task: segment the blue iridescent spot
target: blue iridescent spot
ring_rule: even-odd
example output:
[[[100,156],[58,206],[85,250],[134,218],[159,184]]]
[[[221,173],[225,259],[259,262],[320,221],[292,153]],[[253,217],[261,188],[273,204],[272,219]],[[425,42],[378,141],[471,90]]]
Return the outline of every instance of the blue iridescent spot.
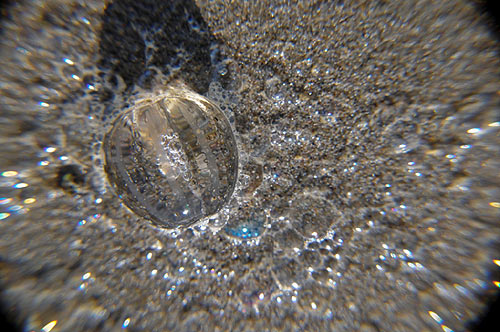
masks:
[[[230,222],[226,225],[224,229],[227,234],[231,236],[236,237],[243,239],[248,239],[257,237],[262,234],[264,229],[263,226],[265,218],[258,216],[252,216],[241,220]]]

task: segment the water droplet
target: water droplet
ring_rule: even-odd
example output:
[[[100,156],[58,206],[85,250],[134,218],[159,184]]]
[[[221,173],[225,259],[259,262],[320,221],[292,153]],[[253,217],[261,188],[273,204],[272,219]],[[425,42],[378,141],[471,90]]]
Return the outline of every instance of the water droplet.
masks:
[[[210,100],[183,87],[176,86],[140,98],[115,121],[113,127],[106,137],[104,146],[106,155],[106,169],[109,179],[115,186],[117,193],[131,210],[161,226],[167,227],[188,226],[201,218],[215,213],[226,203],[233,192],[237,176],[238,155],[235,139],[228,121],[220,109]]]

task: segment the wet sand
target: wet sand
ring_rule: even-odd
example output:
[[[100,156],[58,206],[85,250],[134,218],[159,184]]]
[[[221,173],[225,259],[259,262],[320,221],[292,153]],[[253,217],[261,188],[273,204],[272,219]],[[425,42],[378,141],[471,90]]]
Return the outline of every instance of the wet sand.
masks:
[[[301,1],[294,5],[269,1],[175,1],[167,4],[123,0],[106,5],[98,2],[77,5],[70,1],[28,2],[8,7],[9,16],[3,20],[0,47],[0,214],[1,300],[14,320],[27,329],[39,330],[56,320],[54,330],[209,331],[461,331],[479,317],[496,288],[500,226],[499,163],[500,93],[498,43],[478,9],[462,1],[437,4],[432,1],[371,1],[343,2]],[[102,140],[114,121],[136,98],[179,81],[218,103],[230,122],[239,150],[239,173],[234,195],[220,212],[186,229],[160,229],[124,206],[105,174]]]

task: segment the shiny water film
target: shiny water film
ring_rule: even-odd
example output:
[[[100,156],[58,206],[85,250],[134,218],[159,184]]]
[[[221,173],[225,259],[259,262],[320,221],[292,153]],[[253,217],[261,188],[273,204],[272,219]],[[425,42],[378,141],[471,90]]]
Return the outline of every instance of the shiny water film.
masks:
[[[339,1],[74,0],[22,0],[3,5],[0,30],[0,302],[4,317],[24,331],[463,331],[474,329],[500,287],[500,63],[498,37],[481,1],[381,0]]]

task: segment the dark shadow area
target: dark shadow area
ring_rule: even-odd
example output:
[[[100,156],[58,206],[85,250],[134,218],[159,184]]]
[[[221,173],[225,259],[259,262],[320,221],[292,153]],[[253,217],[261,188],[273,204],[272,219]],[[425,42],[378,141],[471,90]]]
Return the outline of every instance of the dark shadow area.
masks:
[[[494,21],[496,25],[497,30],[500,30],[500,3],[496,0],[486,0],[485,8],[488,13],[492,18]]]
[[[99,64],[102,69],[111,70],[112,75],[120,75],[129,89],[136,84],[145,88],[151,88],[151,79],[156,75],[155,71],[159,71],[164,74],[170,74],[172,68],[179,69],[179,78],[185,81],[191,88],[200,93],[206,92],[211,78],[212,68],[210,47],[214,40],[196,5],[190,0],[159,1],[155,0],[117,0],[108,6],[103,17],[103,25],[100,37],[100,54],[102,58]]]
[[[14,5],[14,0],[0,0],[0,20],[2,20],[9,17],[9,8],[13,3]],[[0,36],[3,32],[3,30],[1,26],[0,27]]]
[[[471,332],[480,332],[495,331],[499,328],[500,324],[500,294],[498,294],[495,300],[490,303],[487,310],[478,322],[474,323],[471,327]]]
[[[3,311],[0,317],[0,329],[1,331],[10,332],[20,332],[22,331],[20,327],[14,325],[8,318],[8,317],[3,314]]]
[[[498,331],[500,326],[500,292],[498,288],[493,285],[493,281],[500,281],[500,270],[494,262],[491,262],[490,264],[488,279],[489,277],[488,287],[484,292],[484,294],[478,299],[486,304],[484,311],[468,324],[468,331],[473,332],[479,332]],[[491,245],[493,249],[498,253],[500,253],[500,244],[498,241]]]
[[[487,18],[487,24],[492,30],[497,38],[498,41],[500,41],[500,3],[496,0],[484,0],[479,2],[479,10],[483,13],[485,13]]]
[[[10,312],[13,308],[9,308],[6,304],[2,302],[0,297],[0,331],[7,332],[20,332],[22,331],[21,327],[16,324],[12,318],[14,316]],[[0,294],[2,294],[4,290],[3,288],[0,288]]]
[[[491,271],[489,277],[491,281],[489,288],[485,293],[480,300],[484,301],[487,305],[483,313],[477,317],[477,319],[469,323],[469,331],[474,332],[480,332],[497,331],[500,326],[500,292],[498,288],[494,288],[492,281],[500,281],[500,271],[496,265],[491,261]],[[500,246],[496,245],[497,252],[500,252]]]
[[[15,3],[15,0],[0,0],[0,10],[1,18],[7,17],[8,15],[8,10],[9,6]]]

